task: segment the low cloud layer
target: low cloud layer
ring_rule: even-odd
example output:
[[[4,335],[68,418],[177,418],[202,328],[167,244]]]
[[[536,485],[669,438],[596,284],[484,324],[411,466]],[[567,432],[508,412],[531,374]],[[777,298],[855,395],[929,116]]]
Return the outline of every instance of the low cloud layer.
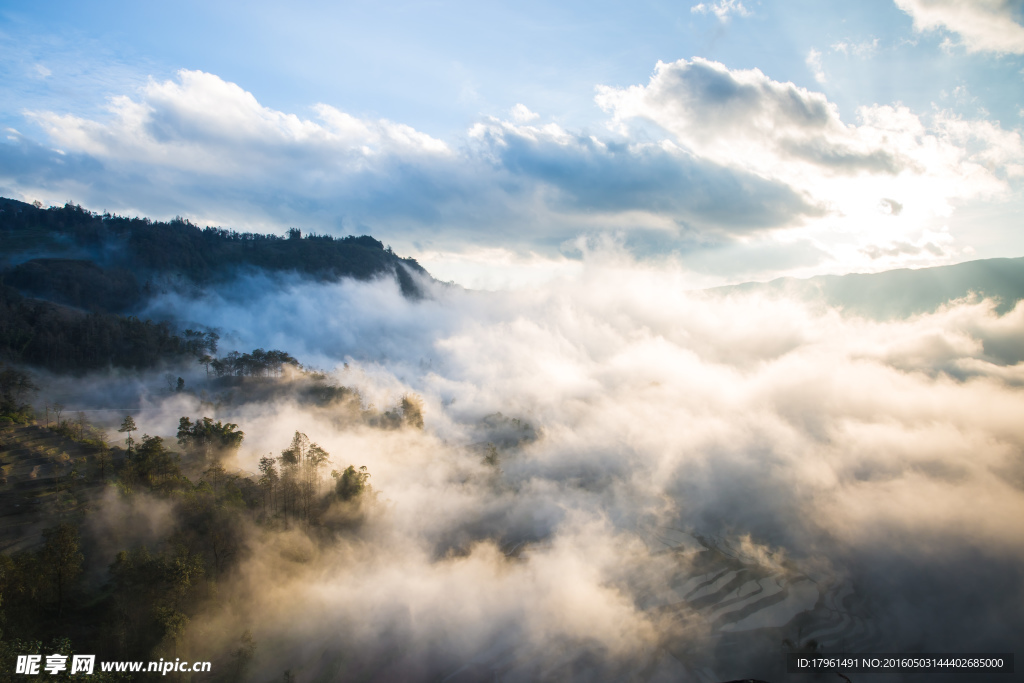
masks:
[[[1021,627],[1024,497],[1024,376],[1015,347],[1024,336],[1024,307],[999,316],[992,301],[966,299],[914,317],[881,321],[850,315],[817,302],[756,294],[685,293],[678,270],[643,268],[625,258],[616,263],[587,263],[579,275],[535,292],[482,294],[440,287],[421,303],[404,300],[392,282],[318,284],[297,282],[271,289],[254,279],[196,300],[167,295],[153,309],[189,322],[220,326],[223,344],[242,349],[280,346],[321,367],[339,366],[334,378],[383,408],[411,390],[425,399],[426,430],[386,431],[339,425],[327,414],[292,402],[224,404],[216,416],[239,423],[247,434],[238,465],[252,471],[260,455],[282,449],[297,428],[325,447],[339,464],[367,465],[380,498],[362,531],[335,547],[316,546],[300,535],[256,538],[223,607],[197,621],[190,648],[252,626],[261,670],[292,670],[311,678],[333,669],[396,680],[458,674],[472,680],[500,673],[513,681],[577,675],[597,680],[641,672],[705,681],[759,675],[779,664],[783,639],[800,644],[814,632],[882,650],[1008,651]],[[531,423],[537,438],[501,448],[499,474],[482,462],[480,442],[501,442],[485,418],[498,412]],[[167,400],[152,393],[139,429],[172,433],[177,417],[201,409],[181,394]],[[733,600],[702,607],[694,587],[716,575],[752,577]],[[778,597],[744,617],[742,595],[755,589]],[[709,568],[696,538],[724,553]],[[201,386],[201,368],[188,386]]]

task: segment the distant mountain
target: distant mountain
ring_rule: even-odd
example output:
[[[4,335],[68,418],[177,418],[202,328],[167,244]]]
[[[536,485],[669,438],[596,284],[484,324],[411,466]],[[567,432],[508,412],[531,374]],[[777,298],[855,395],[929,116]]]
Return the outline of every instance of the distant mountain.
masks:
[[[418,297],[421,293],[416,279],[431,277],[413,258],[401,258],[371,236],[335,238],[327,235],[303,235],[299,229],[290,229],[287,238],[270,234],[243,233],[214,227],[201,228],[180,217],[167,222],[94,213],[70,203],[62,207],[45,208],[0,197],[0,277],[3,283],[29,296],[96,311],[127,312],[137,309],[151,291],[150,282],[185,280],[199,285],[233,278],[243,271],[292,272],[319,280],[336,280],[346,276],[364,280],[384,275],[396,278],[405,296]]]
[[[892,319],[933,311],[944,303],[974,294],[999,300],[997,311],[1001,314],[1010,311],[1018,301],[1024,299],[1024,258],[994,258],[967,262],[955,265],[918,269],[901,269],[872,274],[858,274],[817,276],[808,279],[782,278],[763,283],[755,282],[716,288],[707,291],[727,294],[731,292],[762,292],[819,301],[857,315],[878,319]]]

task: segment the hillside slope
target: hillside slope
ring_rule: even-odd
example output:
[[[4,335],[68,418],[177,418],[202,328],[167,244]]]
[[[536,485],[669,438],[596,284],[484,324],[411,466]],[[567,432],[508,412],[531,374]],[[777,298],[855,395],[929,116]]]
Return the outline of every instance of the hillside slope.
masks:
[[[103,484],[92,471],[95,467],[93,460],[101,446],[79,442],[39,425],[9,426],[0,431],[0,548],[0,552],[7,554],[36,547],[42,543],[44,530],[65,519],[74,518],[80,514],[102,494]]]
[[[872,318],[883,319],[899,318],[930,311],[947,302],[972,295],[998,299],[997,311],[1001,314],[1011,310],[1018,301],[1024,299],[1024,258],[994,258],[967,262],[954,265],[919,269],[901,269],[871,274],[824,275],[806,279],[782,278],[763,283],[755,282],[716,288],[707,291],[727,294],[733,292],[760,292],[820,300],[829,305],[843,308],[847,312]]]
[[[401,258],[369,235],[336,238],[328,235],[304,235],[292,227],[286,237],[270,234],[241,233],[216,227],[201,228],[180,217],[167,222],[94,213],[72,203],[46,209],[12,199],[0,198],[0,260],[3,282],[27,295],[96,311],[129,312],[141,305],[152,289],[151,281],[185,280],[197,284],[228,280],[243,271],[293,272],[319,280],[335,280],[345,277],[368,279],[381,276],[395,276],[405,295],[414,297],[420,294],[416,279],[430,276],[413,258]]]

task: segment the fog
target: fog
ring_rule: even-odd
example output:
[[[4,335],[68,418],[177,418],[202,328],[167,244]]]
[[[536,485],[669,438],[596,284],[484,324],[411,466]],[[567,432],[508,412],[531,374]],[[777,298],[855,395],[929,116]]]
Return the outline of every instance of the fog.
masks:
[[[691,292],[678,269],[640,265],[619,254],[588,258],[578,275],[534,290],[482,293],[427,282],[423,300],[404,299],[393,281],[320,283],[249,276],[196,298],[165,292],[146,313],[221,331],[221,351],[281,348],[383,410],[411,392],[423,398],[425,429],[384,430],[337,420],[330,409],[311,407],[286,393],[259,400],[219,400],[200,366],[181,371],[192,393],[169,393],[157,373],[134,384],[139,430],[172,438],[180,416],[205,414],[237,423],[247,434],[234,467],[255,473],[260,456],[281,451],[299,429],[330,452],[335,467],[366,465],[375,494],[360,505],[362,523],[328,541],[301,532],[248,531],[248,552],[217,603],[188,627],[187,649],[201,659],[230,647],[249,628],[257,645],[252,680],[279,680],[286,669],[299,680],[723,680],[742,677],[783,679],[784,651],[814,641],[830,651],[1008,652],[1024,630],[1024,368],[1019,363],[1024,330],[1024,304],[1000,315],[997,301],[971,296],[910,317],[872,320],[816,300],[763,291]],[[108,388],[93,377],[58,389],[104,408]],[[497,446],[498,467],[483,462],[487,443]]]

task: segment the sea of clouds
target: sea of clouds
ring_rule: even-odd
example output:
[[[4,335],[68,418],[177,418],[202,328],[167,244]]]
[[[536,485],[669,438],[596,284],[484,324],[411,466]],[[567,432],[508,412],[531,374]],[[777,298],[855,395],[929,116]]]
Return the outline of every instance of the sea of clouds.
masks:
[[[290,669],[309,679],[340,671],[386,680],[503,678],[507,680],[689,677],[701,681],[763,675],[765,666],[781,666],[782,639],[800,644],[802,634],[783,624],[737,634],[725,650],[704,616],[665,608],[697,554],[651,542],[655,530],[671,529],[737,549],[750,563],[817,582],[804,611],[836,581],[849,586],[885,651],[1010,651],[1023,626],[1024,519],[1024,369],[1007,350],[1024,340],[1024,305],[999,316],[991,299],[967,298],[909,318],[878,320],[849,314],[818,301],[758,293],[686,291],[679,269],[639,264],[619,253],[589,258],[578,275],[532,290],[484,293],[426,282],[423,300],[404,299],[392,279],[324,283],[252,276],[195,297],[167,292],[146,313],[221,330],[223,351],[281,347],[383,410],[411,392],[424,398],[426,429],[384,430],[342,423],[293,399],[222,405],[214,417],[238,423],[246,435],[237,466],[252,473],[260,456],[281,451],[298,429],[330,451],[335,466],[367,465],[377,496],[361,528],[332,545],[317,545],[302,534],[251,534],[249,554],[214,612],[194,621],[193,648],[226,642],[251,627],[262,671]],[[143,383],[139,429],[172,437],[180,415],[211,411],[194,397],[163,390]],[[678,652],[681,643],[708,649],[711,666],[698,670]],[[532,426],[519,443],[510,438],[496,412]],[[485,442],[501,445],[498,470],[482,462]],[[197,366],[187,385],[203,387],[203,370]]]

